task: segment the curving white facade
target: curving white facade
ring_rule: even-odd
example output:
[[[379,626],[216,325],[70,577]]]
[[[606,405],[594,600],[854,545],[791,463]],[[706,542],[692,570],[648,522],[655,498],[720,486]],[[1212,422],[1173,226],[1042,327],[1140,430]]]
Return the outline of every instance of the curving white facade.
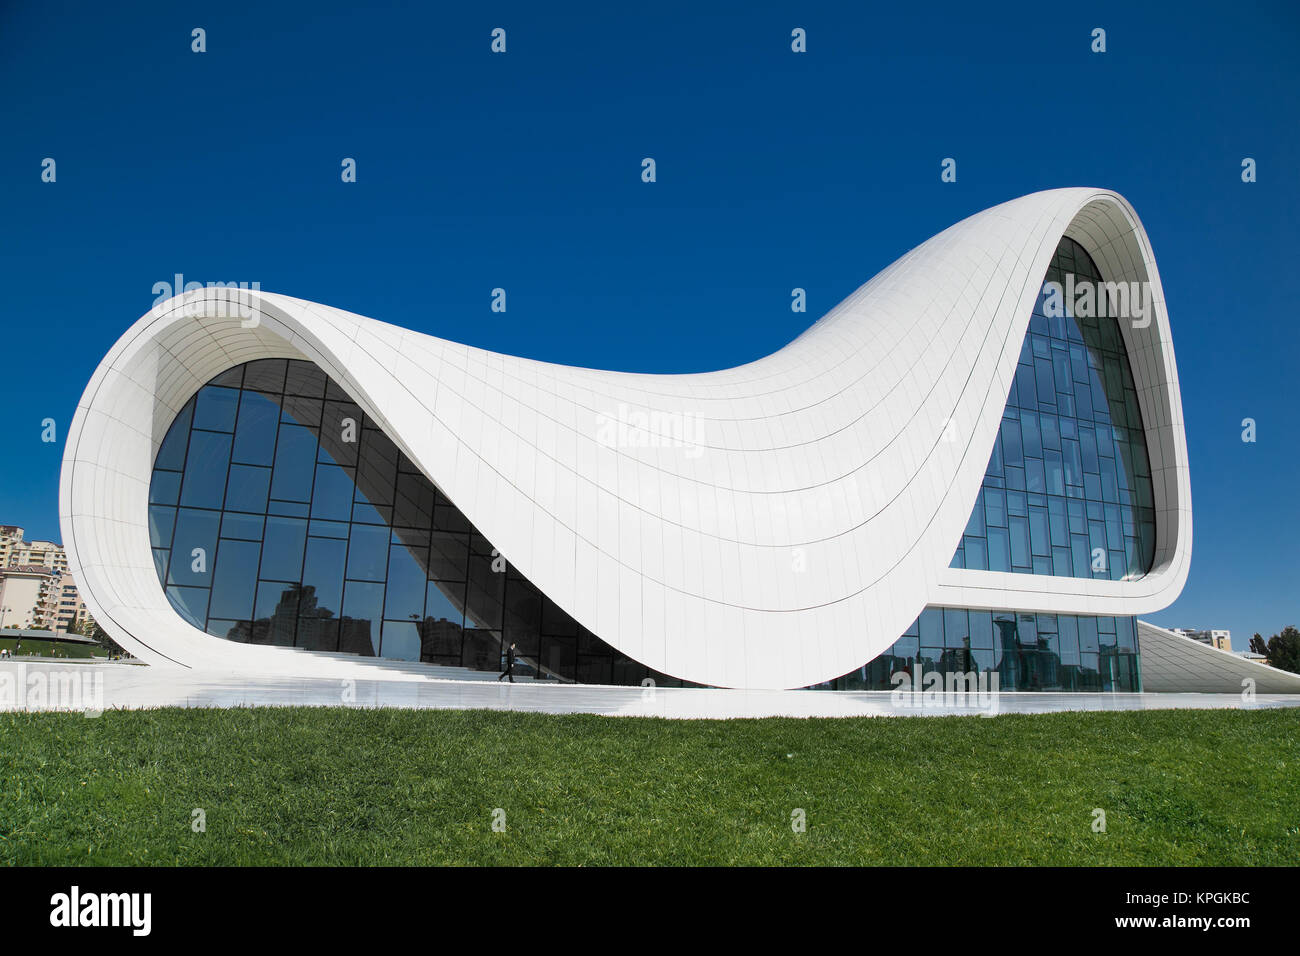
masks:
[[[1137,615],[1164,608],[1177,597],[1187,577],[1192,535],[1189,473],[1176,366],[1158,270],[1142,225],[1125,199],[1104,189],[1070,188],[1031,194],[964,219],[894,262],[779,352],[745,366],[704,374],[648,375],[573,368],[488,352],[283,295],[249,292],[254,320],[226,316],[229,299],[220,289],[188,293],[156,306],[121,337],[97,369],[79,404],[69,435],[61,480],[61,524],[70,567],[95,618],[120,644],[152,664],[289,673],[347,673],[367,663],[222,640],[187,624],[170,606],[151,558],[147,513],[151,468],[166,431],[186,402],[215,375],[254,358],[281,357],[313,361],[338,382],[512,564],[574,619],[615,648],[661,673],[723,687],[793,688],[828,680],[860,666],[890,646],[926,605],[1105,615]],[[1149,326],[1121,323],[1147,436],[1156,514],[1155,560],[1149,573],[1131,581],[966,570],[948,567],[980,487],[1044,272],[1063,235],[1083,245],[1107,280],[1150,283],[1154,309]]]

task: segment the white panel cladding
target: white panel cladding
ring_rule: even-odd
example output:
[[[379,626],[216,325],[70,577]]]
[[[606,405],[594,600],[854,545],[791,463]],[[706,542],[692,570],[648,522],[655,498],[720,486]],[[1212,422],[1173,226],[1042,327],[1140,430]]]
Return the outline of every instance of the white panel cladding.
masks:
[[[926,604],[1126,615],[1151,612],[1173,601],[1185,581],[1191,541],[1190,491],[1176,369],[1154,260],[1138,218],[1121,196],[1081,187],[1037,193],[974,215],[907,253],[781,350],[757,362],[713,373],[653,376],[573,368],[486,352],[288,296],[248,292],[257,322],[214,317],[215,295],[200,291],[163,302],[128,330],[98,368],[78,407],[65,454],[60,514],[69,560],[95,616],[115,639],[147,660],[197,667],[351,675],[368,665],[284,649],[236,644],[198,632],[174,614],[152,569],[145,502],[154,455],[176,413],[202,384],[229,367],[263,356],[315,361],[340,384],[516,567],[578,621],[624,653],[657,670],[698,683],[759,688],[806,686],[850,671],[890,646]],[[1039,286],[1062,234],[1082,241],[1106,276],[1149,280],[1158,294],[1150,328],[1125,331],[1151,450],[1159,525],[1155,569],[1137,581],[1090,580],[948,569],[983,476]]]

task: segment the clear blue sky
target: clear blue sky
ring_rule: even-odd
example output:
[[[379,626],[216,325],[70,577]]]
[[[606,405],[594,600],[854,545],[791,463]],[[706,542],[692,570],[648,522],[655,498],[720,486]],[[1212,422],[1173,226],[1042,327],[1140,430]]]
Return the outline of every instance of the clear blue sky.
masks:
[[[1296,390],[1300,337],[1291,285],[1299,269],[1300,21],[1295,4],[1102,3],[997,5],[772,3],[587,5],[467,4],[434,12],[378,2],[70,4],[10,1],[0,6],[0,268],[5,398],[0,420],[0,520],[58,540],[57,491],[63,436],[85,382],[118,335],[150,307],[158,280],[243,281],[478,346],[551,361],[638,371],[694,371],[730,366],[770,353],[908,249],[968,214],[1036,189],[1077,185],[1112,187],[1131,199],[1150,233],[1166,289],[1183,389],[1195,512],[1194,560],[1184,596],[1154,622],[1233,629],[1235,646],[1299,620]],[[793,286],[808,289],[809,315],[790,312]],[[508,289],[508,313],[489,312],[490,289]],[[506,28],[508,53],[489,53],[489,32]],[[958,183],[941,184],[939,162],[957,158]],[[358,160],[358,183],[340,182],[342,157]],[[1258,183],[1239,181],[1244,156],[1258,160]],[[59,422],[58,444],[39,441],[44,417]],[[807,29],[808,53],[790,52],[792,28]],[[644,156],[658,161],[658,183],[639,181]],[[190,52],[192,27],[207,29],[207,53]],[[1106,28],[1108,52],[1090,53],[1090,31]],[[1242,418],[1258,420],[1258,443],[1240,441]],[[44,157],[57,160],[57,183],[39,181]]]

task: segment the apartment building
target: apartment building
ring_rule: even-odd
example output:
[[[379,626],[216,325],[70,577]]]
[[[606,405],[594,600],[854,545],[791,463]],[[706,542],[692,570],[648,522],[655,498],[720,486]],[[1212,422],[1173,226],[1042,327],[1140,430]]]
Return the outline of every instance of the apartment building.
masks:
[[[0,627],[43,627],[59,633],[80,633],[91,617],[68,570],[66,554],[57,542],[25,539],[24,530],[17,526],[0,525]]]
[[[1224,651],[1231,651],[1231,640],[1230,631],[1226,629],[1201,629],[1171,628],[1173,632]]]

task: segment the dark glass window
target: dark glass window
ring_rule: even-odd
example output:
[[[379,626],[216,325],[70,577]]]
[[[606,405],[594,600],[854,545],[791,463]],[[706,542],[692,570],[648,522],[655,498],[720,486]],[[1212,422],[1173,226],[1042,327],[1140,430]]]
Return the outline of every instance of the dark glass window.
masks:
[[[217,566],[213,576],[212,595],[208,610],[210,616],[235,620],[251,620],[256,590],[257,570],[261,547],[257,542],[222,539],[220,543]]]
[[[1101,282],[1100,272],[1082,247],[1067,237],[1059,244],[1034,312],[983,483],[950,566],[979,570],[1118,579],[1140,578],[1152,565],[1155,535],[1152,483],[1142,422],[1122,334],[1115,317],[1075,316],[1068,302],[1065,315],[1049,316],[1045,307],[1048,281],[1066,286],[1066,273],[1074,273],[1076,283]],[[892,689],[891,678],[899,672],[997,672],[1000,690],[1139,691],[1141,684],[1135,619],[927,608],[904,636],[869,664],[822,687]]]
[[[223,515],[221,526],[221,533],[223,537],[249,541],[262,541],[265,521],[263,516],[255,514],[246,514],[229,511]]]
[[[381,650],[384,657],[402,660],[419,661],[421,652],[421,642],[418,623],[413,622],[384,621]]]
[[[212,568],[214,563],[219,530],[220,512],[181,508],[178,512],[171,546],[172,552],[167,583],[181,585],[206,587],[210,585]]]
[[[209,385],[200,390],[198,394],[193,424],[195,428],[227,432],[234,432],[240,394],[238,389]]]
[[[351,528],[348,562],[348,578],[358,580],[383,581],[386,577],[389,536],[388,527],[378,525],[372,526],[356,524]]]
[[[386,580],[385,618],[391,620],[402,620],[419,621],[423,616],[427,583],[427,561],[425,549],[401,544],[392,544],[390,552]]]
[[[272,499],[297,502],[306,502],[311,500],[316,454],[316,437],[310,428],[282,423],[279,430],[270,495]]]
[[[231,464],[226,502],[226,508],[235,511],[262,514],[266,512],[271,472],[271,468],[239,464]]]
[[[181,488],[180,503],[185,506],[220,510],[223,506],[231,440],[228,434],[196,430],[191,433],[187,461]]]
[[[264,391],[278,396],[284,392],[288,362],[283,359],[266,359],[247,363],[244,368],[243,388],[247,390]]]
[[[310,537],[307,542],[303,579],[312,589],[310,606],[300,612],[318,617],[337,617],[340,613],[345,575],[347,541],[332,538]]]
[[[171,542],[176,515],[176,508],[158,505],[150,505],[149,512],[149,527],[152,542]]]
[[[197,627],[202,627],[207,615],[207,602],[210,591],[206,588],[167,586],[166,593],[170,602],[175,610],[185,619]]]
[[[279,406],[272,397],[252,391],[243,391],[241,395],[232,459],[236,462],[269,466],[274,462],[275,440],[280,415]]]
[[[194,404],[192,399],[185,406],[162,443],[155,459],[155,471],[165,471],[180,472],[184,470],[186,452]]]
[[[269,515],[266,520],[259,576],[264,579],[288,582],[300,581],[302,569],[307,526],[307,522],[301,519]]]
[[[1015,612],[927,608],[904,636],[870,663],[819,688],[894,690],[896,675],[905,671],[913,679],[926,673],[996,674],[998,691],[1087,691],[1140,692],[1141,686],[1135,619],[1020,613]]]
[[[586,678],[636,683],[649,676],[666,687],[683,683],[651,672],[584,631],[518,573],[337,385],[312,363],[274,359],[254,362],[223,372],[186,404],[160,445],[150,489],[149,529],[156,567],[173,607],[195,626],[232,641],[279,645],[498,671],[505,641],[519,645],[518,674],[572,680]]]
[[[1063,237],[1050,266],[1030,324],[1000,430],[972,516],[973,527],[981,516],[987,523],[987,531],[969,526],[954,555],[952,567],[1130,580],[1147,573],[1154,557],[1155,523],[1151,474],[1133,378],[1118,319],[1113,316],[1075,316],[1072,302],[1064,302],[1065,315],[1050,315],[1048,282],[1058,283],[1065,290],[1103,281],[1088,252],[1071,239]],[[1045,522],[1031,513],[1028,524],[1006,516],[1003,488],[1039,495],[1053,521]],[[1109,516],[1070,530],[1076,536],[1067,542],[1060,517],[1066,503],[1115,505]]]
[[[349,520],[351,515],[354,481],[351,471],[335,464],[321,463],[316,466],[315,486],[312,494],[311,517],[345,522]]]

